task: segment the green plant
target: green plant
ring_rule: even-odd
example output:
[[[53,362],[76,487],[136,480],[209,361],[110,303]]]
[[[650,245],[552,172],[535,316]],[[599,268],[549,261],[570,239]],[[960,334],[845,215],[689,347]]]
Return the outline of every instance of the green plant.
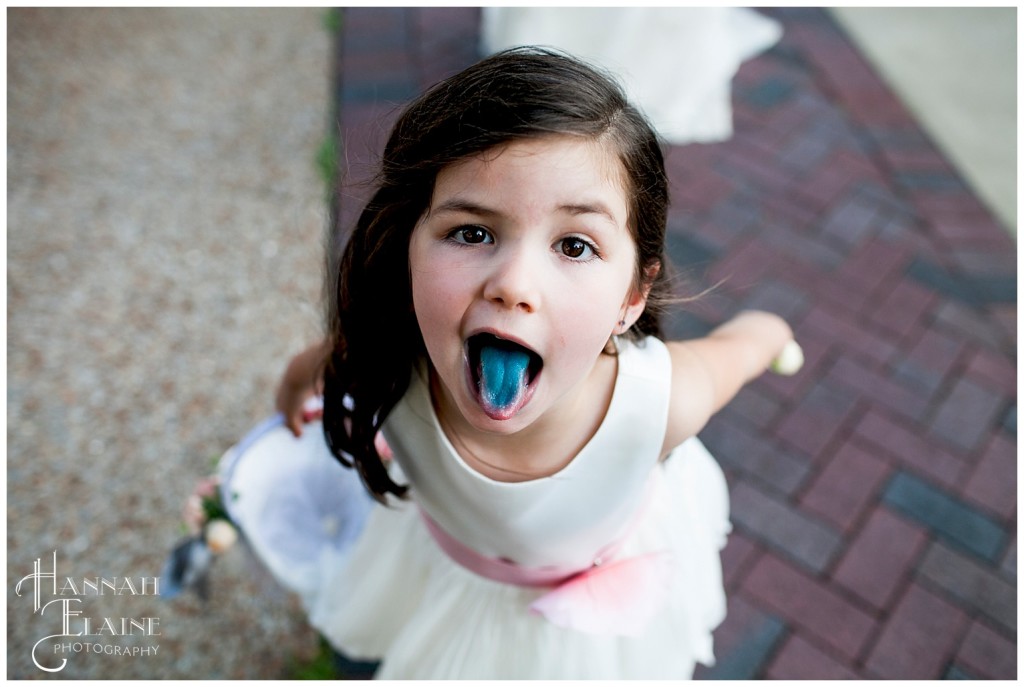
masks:
[[[333,189],[338,177],[339,169],[339,158],[340,144],[337,136],[333,134],[329,134],[320,145],[316,155],[316,163],[320,176],[329,192]]]
[[[329,32],[336,33],[341,30],[343,19],[341,9],[337,8],[329,8],[323,15],[322,19],[324,28]]]
[[[328,642],[321,636],[319,640],[318,651],[312,658],[306,661],[295,660],[290,667],[287,679],[306,680],[333,680],[339,677],[334,663],[333,652]]]

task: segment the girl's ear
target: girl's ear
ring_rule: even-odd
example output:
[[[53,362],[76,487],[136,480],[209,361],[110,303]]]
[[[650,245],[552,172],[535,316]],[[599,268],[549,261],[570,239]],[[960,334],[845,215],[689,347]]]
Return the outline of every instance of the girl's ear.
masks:
[[[656,261],[644,270],[643,285],[641,289],[633,289],[627,297],[620,315],[620,320],[615,329],[615,334],[621,334],[628,330],[640,317],[644,311],[649,293],[661,267],[660,262]]]

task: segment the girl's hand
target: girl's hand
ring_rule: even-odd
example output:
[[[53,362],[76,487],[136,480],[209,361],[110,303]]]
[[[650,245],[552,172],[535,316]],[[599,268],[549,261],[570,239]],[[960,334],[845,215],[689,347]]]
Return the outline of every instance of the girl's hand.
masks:
[[[322,378],[323,364],[329,349],[326,342],[319,342],[297,355],[289,362],[278,388],[275,400],[275,407],[284,417],[284,425],[297,437],[301,436],[303,425],[322,416],[322,409],[317,400],[322,393],[323,382]]]

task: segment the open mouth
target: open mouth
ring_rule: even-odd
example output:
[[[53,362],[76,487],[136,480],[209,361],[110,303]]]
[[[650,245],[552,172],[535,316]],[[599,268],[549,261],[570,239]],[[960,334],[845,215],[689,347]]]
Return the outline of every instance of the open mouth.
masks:
[[[471,389],[484,412],[493,419],[504,420],[513,417],[529,400],[535,387],[535,383],[543,366],[543,359],[533,351],[517,343],[489,333],[472,335],[466,342],[466,352],[468,367],[468,378]]]

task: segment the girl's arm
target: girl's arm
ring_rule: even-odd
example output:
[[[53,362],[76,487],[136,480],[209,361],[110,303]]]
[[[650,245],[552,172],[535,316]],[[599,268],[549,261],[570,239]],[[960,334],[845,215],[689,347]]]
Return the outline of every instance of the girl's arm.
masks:
[[[319,416],[319,411],[310,413],[303,408],[309,399],[322,393],[323,371],[325,361],[330,349],[328,341],[321,341],[309,347],[297,355],[289,362],[276,393],[275,408],[283,414],[286,426],[297,437],[301,435],[303,424]]]
[[[696,435],[713,415],[732,399],[745,384],[763,373],[793,337],[792,329],[777,315],[759,311],[745,311],[715,329],[705,338],[667,343],[672,362],[672,386],[669,409],[669,420],[662,452],[663,456],[690,437]]]

